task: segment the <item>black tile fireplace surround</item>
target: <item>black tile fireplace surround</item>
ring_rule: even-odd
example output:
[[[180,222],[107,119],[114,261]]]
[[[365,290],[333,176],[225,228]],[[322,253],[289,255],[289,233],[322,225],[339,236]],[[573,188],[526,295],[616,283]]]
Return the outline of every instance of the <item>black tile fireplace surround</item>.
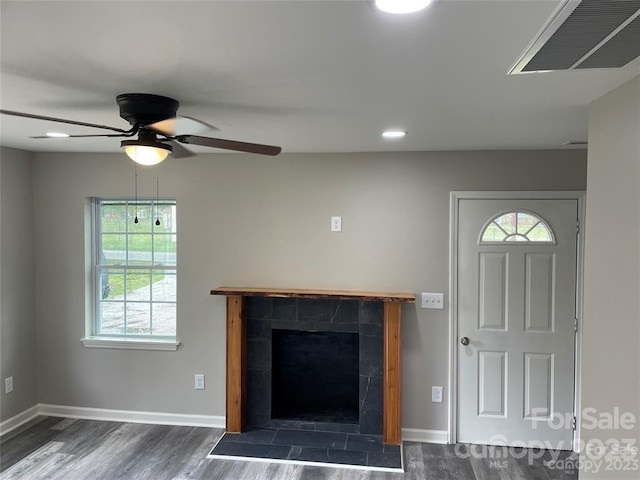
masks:
[[[251,297],[247,299],[247,343],[246,428],[288,428],[329,431],[358,434],[382,435],[383,303],[352,300]],[[295,355],[302,356],[297,361]]]

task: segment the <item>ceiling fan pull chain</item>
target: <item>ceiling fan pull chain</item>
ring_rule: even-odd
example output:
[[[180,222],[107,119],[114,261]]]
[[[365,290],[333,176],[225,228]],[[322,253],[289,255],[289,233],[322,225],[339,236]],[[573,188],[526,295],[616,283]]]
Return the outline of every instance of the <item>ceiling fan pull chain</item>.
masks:
[[[159,214],[158,213],[159,192],[159,173],[160,165],[158,164],[156,172],[157,176],[156,177],[156,202],[155,206],[156,212],[156,220],[155,224],[156,226],[160,226]]]
[[[135,215],[134,222],[135,224],[139,223],[138,216],[137,217],[138,199],[138,180],[137,167],[137,163],[134,162],[134,169],[135,189]]]

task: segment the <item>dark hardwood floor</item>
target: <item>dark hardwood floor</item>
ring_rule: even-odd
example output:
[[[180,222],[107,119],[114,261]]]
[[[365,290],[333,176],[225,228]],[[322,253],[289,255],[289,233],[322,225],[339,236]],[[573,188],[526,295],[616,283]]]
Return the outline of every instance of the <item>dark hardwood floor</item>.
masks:
[[[565,452],[536,451],[523,449],[488,449],[478,446],[429,444],[404,441],[404,458],[405,474],[400,474],[315,466],[208,459],[207,455],[223,431],[219,429],[110,422],[42,417],[20,429],[4,436],[0,444],[0,480],[116,480],[120,479],[143,480],[399,480],[409,479],[416,480],[525,480],[577,480],[577,472],[548,465],[556,453],[563,464],[571,464],[574,459]]]

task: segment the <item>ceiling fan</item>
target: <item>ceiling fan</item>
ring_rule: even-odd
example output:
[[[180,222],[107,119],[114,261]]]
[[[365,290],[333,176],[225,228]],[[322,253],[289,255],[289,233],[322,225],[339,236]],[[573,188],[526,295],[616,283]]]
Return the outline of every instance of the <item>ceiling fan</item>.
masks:
[[[128,93],[116,96],[121,117],[129,122],[131,128],[127,130],[110,126],[57,118],[7,110],[0,110],[1,114],[76,125],[111,131],[117,133],[80,135],[67,135],[72,138],[105,137],[138,137],[134,139],[121,141],[121,146],[132,160],[143,165],[152,165],[162,162],[171,152],[176,159],[191,156],[195,154],[180,144],[188,144],[274,156],[281,152],[281,147],[186,134],[175,134],[175,123],[179,102],[171,98],[152,94]],[[50,138],[50,136],[34,136],[33,138]],[[191,118],[198,123],[205,123]]]

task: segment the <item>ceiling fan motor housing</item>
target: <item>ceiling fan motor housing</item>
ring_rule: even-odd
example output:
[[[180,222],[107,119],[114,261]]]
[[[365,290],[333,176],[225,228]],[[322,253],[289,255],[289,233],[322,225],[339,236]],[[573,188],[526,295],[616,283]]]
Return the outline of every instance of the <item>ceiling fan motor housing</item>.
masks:
[[[152,94],[129,93],[119,95],[115,98],[120,109],[120,116],[132,125],[149,125],[164,120],[175,117],[179,106],[179,102],[171,98]]]

